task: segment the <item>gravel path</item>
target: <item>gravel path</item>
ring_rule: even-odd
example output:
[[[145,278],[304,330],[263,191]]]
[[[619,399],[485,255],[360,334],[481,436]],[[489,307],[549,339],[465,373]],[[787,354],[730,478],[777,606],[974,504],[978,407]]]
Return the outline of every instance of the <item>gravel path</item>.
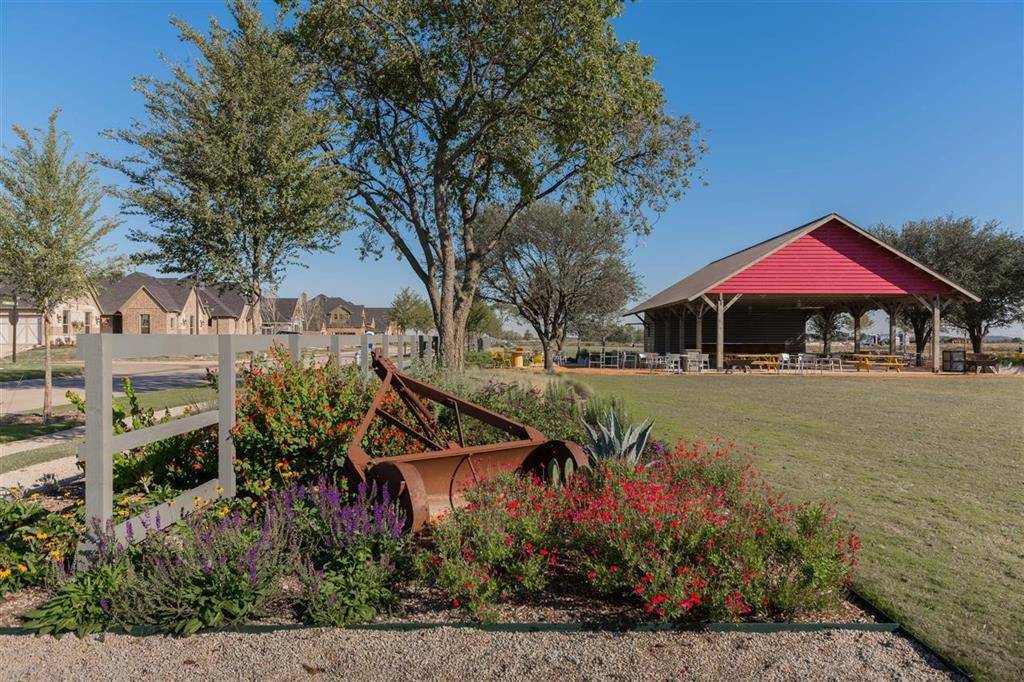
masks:
[[[58,639],[0,636],[0,680],[42,679],[135,679],[158,680],[215,679],[303,679],[317,676],[350,680],[381,679],[484,680],[558,679],[575,680],[639,679],[648,680],[689,678],[738,680],[861,679],[925,680],[952,679],[948,670],[905,637],[890,633],[843,631],[764,634],[728,633],[493,633],[461,629],[442,629],[410,632],[313,629],[255,634],[217,633],[196,635],[190,638],[106,636],[81,639],[70,636]]]

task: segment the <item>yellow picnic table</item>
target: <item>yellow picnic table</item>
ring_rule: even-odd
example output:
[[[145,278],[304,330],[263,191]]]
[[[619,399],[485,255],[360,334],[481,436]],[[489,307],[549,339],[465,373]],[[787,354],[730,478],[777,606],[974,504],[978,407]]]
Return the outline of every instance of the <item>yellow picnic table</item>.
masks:
[[[872,367],[886,368],[886,371],[894,370],[898,373],[902,371],[903,365],[903,357],[899,355],[872,354],[862,353],[860,354],[853,354],[849,357],[859,372],[862,368],[869,372]]]
[[[768,371],[774,370],[778,372],[781,362],[779,355],[775,354],[734,354],[729,357],[742,361],[740,362],[752,368],[759,368]]]

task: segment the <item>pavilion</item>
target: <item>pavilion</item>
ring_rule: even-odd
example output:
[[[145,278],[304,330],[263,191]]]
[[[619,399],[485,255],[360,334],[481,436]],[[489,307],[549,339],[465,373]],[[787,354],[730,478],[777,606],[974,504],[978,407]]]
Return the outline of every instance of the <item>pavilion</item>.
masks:
[[[922,306],[932,313],[932,329],[941,329],[941,311],[955,299],[979,301],[977,296],[906,255],[834,212],[811,222],[713,262],[629,310],[626,314],[639,316],[644,326],[644,347],[647,352],[680,353],[715,343],[714,364],[721,371],[728,353],[802,352],[805,347],[805,326],[810,315],[826,310],[849,312],[855,319],[855,344],[859,344],[859,319],[867,311],[881,308],[889,314],[890,354],[895,352],[895,318],[905,306]],[[940,333],[932,333],[932,371],[941,370]],[[703,324],[707,312],[714,315],[714,324]]]

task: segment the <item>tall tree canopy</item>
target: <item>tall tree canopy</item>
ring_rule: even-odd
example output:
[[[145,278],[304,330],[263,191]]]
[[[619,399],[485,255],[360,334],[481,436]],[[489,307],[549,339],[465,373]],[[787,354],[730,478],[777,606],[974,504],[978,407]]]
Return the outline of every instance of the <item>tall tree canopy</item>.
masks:
[[[483,295],[507,306],[532,327],[541,343],[546,368],[551,368],[551,345],[559,345],[566,335],[570,321],[587,317],[603,318],[620,312],[628,300],[640,292],[640,284],[626,253],[627,228],[621,220],[609,211],[567,210],[557,203],[543,202],[530,207],[515,218],[501,243],[489,257],[483,276]],[[484,215],[482,231],[486,233],[505,224],[506,218],[502,211],[488,210]]]
[[[105,257],[106,248],[101,240],[120,224],[118,218],[100,215],[100,204],[108,192],[95,180],[92,167],[72,155],[70,136],[57,129],[58,109],[50,114],[47,130],[33,133],[17,125],[11,127],[21,143],[0,159],[0,278],[14,286],[16,298],[24,300],[42,312],[45,348],[43,417],[50,422],[52,410],[52,366],[50,352],[50,329],[53,313],[58,305],[88,293],[116,263]]]
[[[250,0],[235,0],[229,6],[236,25],[232,30],[212,20],[207,35],[177,19],[172,21],[183,41],[197,48],[200,57],[194,65],[170,64],[172,79],[164,81],[148,76],[135,78],[135,87],[145,98],[147,117],[108,135],[137,147],[135,155],[105,163],[124,172],[131,184],[122,194],[126,212],[147,215],[156,230],[133,230],[130,238],[154,245],[140,259],[158,264],[164,272],[200,274],[205,280],[235,284],[252,305],[254,331],[261,329],[262,291],[277,282],[288,265],[301,265],[301,252],[332,249],[348,223],[345,198],[350,187],[346,171],[332,162],[323,148],[337,140],[340,128],[333,106],[309,107],[314,81],[279,32],[264,25],[261,14]]]
[[[509,226],[524,208],[548,196],[577,204],[596,195],[612,203],[629,227],[644,233],[650,215],[661,211],[687,188],[703,148],[694,121],[667,115],[662,87],[652,78],[653,60],[640,54],[636,44],[620,42],[610,23],[624,9],[622,0],[310,0],[280,0],[294,15],[293,37],[309,62],[320,66],[320,96],[338,107],[348,121],[345,144],[335,145],[336,159],[356,181],[352,196],[364,226],[363,253],[380,253],[382,239],[404,258],[426,286],[442,345],[442,363],[460,368],[466,323],[487,255],[504,240]],[[483,206],[498,205],[505,209],[506,223],[483,239],[476,226]]]
[[[980,302],[958,301],[945,312],[945,320],[969,334],[974,352],[981,352],[983,339],[993,327],[1005,326],[1024,320],[1024,236],[1001,228],[996,220],[980,224],[974,217],[948,216],[907,222],[899,229],[885,225],[877,225],[872,229],[880,238],[980,297]],[[923,349],[918,327],[926,315],[911,310],[906,317],[914,326],[919,354]]]

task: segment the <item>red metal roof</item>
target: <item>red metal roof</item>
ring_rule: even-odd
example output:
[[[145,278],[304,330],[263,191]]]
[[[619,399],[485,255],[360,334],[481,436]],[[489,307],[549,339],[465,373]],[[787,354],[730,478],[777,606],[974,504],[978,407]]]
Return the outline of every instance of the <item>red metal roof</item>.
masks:
[[[888,295],[959,295],[976,301],[978,297],[890,246],[837,214],[833,213],[709,264],[630,310],[628,314],[694,300],[708,293],[857,295],[869,296]]]
[[[934,277],[901,257],[836,220],[833,220],[794,240],[711,289],[706,293],[799,294],[932,295],[947,295],[956,292],[952,286]]]

